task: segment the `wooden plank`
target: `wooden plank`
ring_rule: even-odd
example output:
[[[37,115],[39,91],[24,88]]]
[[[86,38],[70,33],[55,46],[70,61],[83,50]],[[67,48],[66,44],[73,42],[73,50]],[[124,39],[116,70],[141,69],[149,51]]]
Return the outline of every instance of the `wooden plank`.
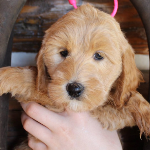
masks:
[[[41,1],[30,1],[30,4],[28,0],[28,2],[24,7],[18,18],[17,22],[24,18],[29,19],[32,17],[35,18],[41,17],[43,19],[43,23],[45,23],[46,19],[50,21],[51,20],[55,21],[62,16],[72,9],[72,6],[69,5],[67,1],[60,1],[52,2],[45,0],[43,2]],[[136,10],[133,6],[129,0],[122,0],[120,1],[119,2],[119,8],[117,13],[115,17],[119,23],[120,23],[122,28],[137,27],[143,27],[143,25],[139,16]],[[113,9],[113,0],[84,0],[83,3],[84,4],[89,3],[93,5],[97,8],[107,13],[111,14],[111,13]],[[82,2],[79,2],[79,6],[81,3]],[[36,6],[36,10],[35,8]],[[32,9],[32,13],[31,11]]]
[[[122,31],[126,34],[125,35],[129,42],[132,46],[134,49],[136,54],[149,54],[147,39],[144,28],[139,28],[136,27],[131,29],[126,29]]]
[[[8,131],[7,140],[8,146],[8,150],[12,150],[15,146],[15,145],[20,143],[22,140],[23,139],[27,136],[27,132],[23,129],[21,122],[21,117],[20,119],[21,113],[23,111],[19,110],[13,110],[9,111],[9,120]]]
[[[41,32],[41,35],[37,36],[38,33],[34,33],[37,35],[32,35],[32,31],[30,34],[28,31],[26,33],[24,32],[21,33],[21,30],[18,29],[18,33],[20,30],[20,34],[16,35],[13,40],[13,51],[16,52],[22,51],[23,52],[38,52],[40,49],[42,41],[44,35],[44,31]],[[126,34],[125,35],[129,42],[133,47],[135,51],[135,53],[140,54],[149,54],[148,48],[147,41],[144,28],[135,28],[131,29],[125,29],[122,31]]]
[[[72,9],[72,6],[68,4],[68,2],[64,0],[54,1],[50,1],[46,0],[42,1],[38,0],[35,1],[31,0],[32,1],[27,1],[27,2],[20,14],[15,25],[15,33],[14,40],[13,51],[17,52],[21,51],[26,52],[38,52],[41,46],[42,39],[45,31],[46,30],[61,17],[65,14]],[[123,1],[119,1],[119,8],[117,14],[115,18],[120,24],[123,31],[124,31],[127,38],[135,50],[136,54],[149,54],[148,51],[147,41],[143,25],[140,18],[137,13],[137,12],[129,0],[121,0]],[[110,14],[112,14],[111,13],[113,9],[113,1],[111,0],[84,0],[82,4],[89,3],[93,5],[99,9]],[[79,6],[81,3],[81,1],[79,1]]]

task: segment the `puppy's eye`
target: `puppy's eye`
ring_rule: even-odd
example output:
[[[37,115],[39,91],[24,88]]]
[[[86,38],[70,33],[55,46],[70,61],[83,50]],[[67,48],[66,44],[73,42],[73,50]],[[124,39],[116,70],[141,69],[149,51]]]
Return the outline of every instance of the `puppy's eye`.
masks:
[[[60,52],[61,56],[63,57],[67,57],[68,55],[68,50],[64,50]]]
[[[100,55],[101,54],[97,52],[97,53],[94,54],[94,59],[96,60],[100,60],[105,59]]]

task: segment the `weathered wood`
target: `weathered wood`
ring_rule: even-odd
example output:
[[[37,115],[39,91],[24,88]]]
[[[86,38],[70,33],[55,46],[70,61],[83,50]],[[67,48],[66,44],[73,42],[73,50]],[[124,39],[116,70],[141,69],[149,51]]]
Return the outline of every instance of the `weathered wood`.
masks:
[[[134,49],[136,54],[149,54],[148,46],[147,41],[147,39],[144,28],[139,28],[135,27],[135,28],[123,30],[123,31],[125,34],[125,35],[129,42],[132,46]]]
[[[12,110],[14,111],[9,111],[9,120],[8,133],[8,137],[7,141],[8,145],[8,150],[13,150],[13,149],[17,143],[18,145],[22,140],[23,139],[27,136],[27,132],[23,129],[21,122],[21,112],[23,111],[19,110]]]
[[[0,57],[1,61],[3,58],[2,58],[6,53],[7,46],[11,33],[13,26],[16,20],[18,15],[18,11],[20,12],[21,9],[26,0],[18,1],[16,5],[16,1],[13,1],[9,2],[11,1],[0,0],[0,46],[1,44],[0,49]],[[0,64],[1,66],[3,62],[1,62]],[[6,10],[7,8],[7,12]]]
[[[15,35],[14,40],[13,51],[17,51],[17,52],[21,51],[26,52],[38,52],[41,46],[42,39],[45,31],[46,30],[55,22],[61,17],[73,8],[72,6],[67,3],[69,2],[64,0],[54,1],[45,0],[43,1],[38,0],[34,1],[32,0],[30,1],[28,0],[26,4],[23,8],[19,16],[15,25]],[[140,18],[137,12],[129,0],[123,0],[119,1],[119,7],[116,17],[115,15],[116,20],[120,23],[121,27],[125,34],[127,38],[135,50],[136,53],[141,54],[148,54],[148,50],[147,41],[144,28]],[[83,0],[83,4],[89,3],[93,5],[99,9],[102,10],[107,13],[111,14],[114,5],[112,0]],[[78,4],[79,5],[81,4],[81,0],[80,0]]]
[[[0,97],[0,150],[6,150],[7,148],[7,138],[8,122],[8,104],[10,103],[8,103],[10,96],[8,93],[6,96],[6,94]],[[5,55],[1,55],[4,57],[0,60],[1,65],[0,66],[1,67],[10,65],[11,59],[12,42],[13,40],[13,34],[11,34],[8,44],[7,49],[5,53]]]
[[[42,34],[38,36],[33,36],[28,34],[28,36],[24,34],[26,34],[27,33],[23,33],[19,35],[16,35],[13,40],[14,44],[13,45],[13,51],[16,52],[21,52],[19,51],[26,52],[38,52],[41,46],[41,44],[43,37],[44,33],[40,33]],[[129,42],[133,47],[134,48],[136,53],[139,54],[147,54],[149,53],[148,50],[147,42],[144,28],[136,28],[132,29],[124,29],[123,32],[124,32],[126,37],[129,41]],[[35,34],[37,34],[36,32]]]
[[[2,95],[0,98],[0,150],[6,150],[7,148],[7,138],[8,122],[8,108],[10,96],[9,94],[4,94],[6,95]],[[4,50],[3,55],[4,53],[6,54],[1,56],[3,56],[1,60],[0,61],[1,64],[0,67],[7,66],[9,66],[11,62],[11,57],[12,45],[13,37],[13,33],[12,33],[9,40],[6,52]]]

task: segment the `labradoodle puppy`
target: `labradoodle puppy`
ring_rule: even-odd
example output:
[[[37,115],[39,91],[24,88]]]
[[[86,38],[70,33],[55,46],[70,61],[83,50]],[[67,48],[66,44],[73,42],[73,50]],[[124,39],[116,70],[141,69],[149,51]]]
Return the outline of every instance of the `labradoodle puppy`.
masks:
[[[63,111],[66,107],[74,111],[89,111],[93,117],[97,118],[104,128],[111,130],[123,129],[126,125],[131,127],[135,125],[139,127],[141,134],[145,133],[146,136],[150,135],[150,105],[136,90],[139,84],[143,79],[140,72],[135,65],[133,49],[125,38],[121,30],[119,25],[114,18],[104,12],[100,11],[89,5],[84,5],[75,10],[71,11],[60,19],[47,30],[41,48],[37,57],[37,67],[6,67],[0,69],[0,95],[10,92],[19,102],[25,102],[34,101],[43,105],[50,109],[58,112]]]

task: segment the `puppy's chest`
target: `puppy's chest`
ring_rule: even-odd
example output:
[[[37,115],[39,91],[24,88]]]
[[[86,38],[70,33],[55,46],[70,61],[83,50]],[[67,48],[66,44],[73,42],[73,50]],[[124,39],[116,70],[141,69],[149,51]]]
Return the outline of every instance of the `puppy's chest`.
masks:
[[[120,110],[113,107],[109,105],[108,105],[104,107],[98,107],[97,109],[93,110],[90,112],[91,116],[95,118],[99,121],[103,128],[107,129],[108,130],[112,130],[110,131],[121,129],[125,127],[125,126],[129,126],[131,127],[135,125],[135,121],[133,117],[132,116],[129,111],[128,112],[126,108],[124,108],[120,109]]]

